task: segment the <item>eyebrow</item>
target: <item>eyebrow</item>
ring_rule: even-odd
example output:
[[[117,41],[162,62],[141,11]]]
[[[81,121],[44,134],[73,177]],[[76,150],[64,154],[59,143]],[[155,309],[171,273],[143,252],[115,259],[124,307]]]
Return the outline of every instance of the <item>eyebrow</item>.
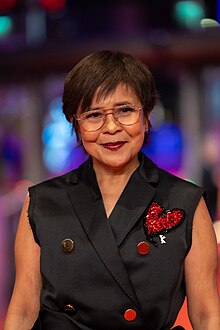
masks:
[[[118,106],[128,105],[132,105],[134,104],[128,101],[119,101],[121,102],[117,102],[111,107],[106,108],[106,109],[110,109],[115,107]],[[98,110],[105,109],[105,107],[90,107],[88,111]]]

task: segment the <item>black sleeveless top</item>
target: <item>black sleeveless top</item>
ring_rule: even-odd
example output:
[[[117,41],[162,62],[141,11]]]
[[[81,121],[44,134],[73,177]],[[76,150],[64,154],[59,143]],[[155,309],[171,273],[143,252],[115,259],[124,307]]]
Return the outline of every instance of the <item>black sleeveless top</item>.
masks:
[[[35,239],[41,248],[41,269],[43,280],[43,286],[41,294],[41,308],[35,329],[58,330],[123,330],[127,329],[140,330],[149,330],[170,329],[174,323],[185,297],[184,274],[184,260],[191,246],[193,215],[199,201],[205,190],[174,176],[160,169],[141,153],[141,165],[132,175],[109,218],[107,219],[101,195],[90,159],[77,169],[57,178],[52,179],[29,188],[30,200],[29,219]]]

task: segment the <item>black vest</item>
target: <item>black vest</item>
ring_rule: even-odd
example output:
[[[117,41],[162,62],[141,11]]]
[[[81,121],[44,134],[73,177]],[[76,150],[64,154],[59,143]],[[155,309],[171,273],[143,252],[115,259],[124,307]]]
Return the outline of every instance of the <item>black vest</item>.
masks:
[[[37,329],[56,330],[123,330],[127,329],[140,330],[149,330],[170,329],[174,323],[185,297],[184,276],[184,260],[191,246],[192,224],[195,209],[205,190],[161,170],[147,158],[141,154],[141,163],[139,167],[132,175],[109,218],[107,219],[101,195],[91,163],[90,159],[77,169],[59,177],[47,181],[34,186],[29,189],[30,197],[29,218],[35,239],[41,248],[41,270],[43,278],[43,288],[41,294],[41,310],[39,316]],[[143,225],[146,221],[146,216],[153,201],[163,208],[163,216],[156,216],[156,221],[162,221],[163,227],[163,218],[167,217],[167,210],[177,209],[184,213],[182,221],[177,225],[172,225],[169,230],[166,223],[163,231],[148,237]],[[138,246],[139,242],[147,242],[150,249],[148,254],[138,254]],[[137,315],[130,321],[126,319],[126,311],[132,309]]]

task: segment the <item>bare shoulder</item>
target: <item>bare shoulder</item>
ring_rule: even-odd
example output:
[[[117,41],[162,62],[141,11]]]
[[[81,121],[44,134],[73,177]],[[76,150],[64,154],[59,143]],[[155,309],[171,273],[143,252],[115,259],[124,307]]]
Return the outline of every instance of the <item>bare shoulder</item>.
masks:
[[[208,325],[208,322],[217,322],[212,325],[219,324],[219,299],[217,283],[217,243],[212,221],[203,198],[201,198],[196,209],[193,220],[192,241],[192,245],[185,261],[185,278],[188,301],[189,315],[195,329],[203,329],[200,322],[205,322],[206,329],[211,329]],[[213,327],[212,329],[217,329],[218,327]],[[200,323],[201,328],[197,327]]]
[[[38,314],[40,303],[40,293],[42,285],[40,270],[40,248],[36,243],[33,236],[32,230],[29,223],[28,216],[29,196],[27,196],[22,209],[17,230],[15,242],[15,256],[16,276],[14,288],[11,300],[9,306],[4,329],[12,329],[15,325],[21,324],[21,329],[31,328],[36,320]]]
[[[194,214],[192,234],[192,245],[190,250],[186,258],[185,265],[186,271],[193,269],[195,272],[197,268],[198,270],[202,267],[204,272],[208,272],[212,271],[216,273],[217,269],[217,242],[215,233],[212,221],[209,214],[206,204],[203,197],[202,197],[199,202]]]
[[[196,209],[193,221],[193,246],[197,245],[198,244],[202,246],[205,245],[209,246],[217,251],[216,246],[217,248],[217,243],[215,234],[213,224],[206,205],[204,198],[202,197],[200,200]],[[210,250],[208,249],[207,253]]]
[[[32,260],[34,262],[39,259],[40,252],[40,248],[36,243],[34,239],[31,227],[29,223],[28,214],[28,209],[30,200],[29,196],[27,196],[24,203],[21,213],[19,222],[16,235],[15,244],[15,255],[16,267],[16,271],[19,271],[20,262],[23,270],[23,267],[27,268],[26,266],[27,260],[31,261]],[[23,265],[22,263],[23,259],[25,259],[25,263]]]

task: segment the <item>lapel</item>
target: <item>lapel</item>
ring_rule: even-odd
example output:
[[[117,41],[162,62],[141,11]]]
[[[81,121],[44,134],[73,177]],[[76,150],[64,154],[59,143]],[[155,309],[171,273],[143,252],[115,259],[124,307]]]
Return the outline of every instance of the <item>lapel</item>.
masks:
[[[119,199],[112,213],[109,218],[109,222],[115,237],[118,247],[120,246],[125,238],[132,228],[141,217],[147,208],[154,197],[156,193],[155,184],[158,180],[158,174],[157,169],[150,160],[148,161],[144,156],[141,164],[137,171],[134,172],[129,181],[125,189]]]
[[[94,248],[105,266],[111,274],[114,279],[127,296],[132,300],[135,305],[139,305],[137,298],[129,278],[127,271],[119,253],[118,246],[122,241],[143,212],[152,199],[155,194],[155,189],[148,183],[151,181],[156,181],[153,171],[145,178],[146,167],[143,172],[140,165],[140,170],[134,173],[112,214],[108,221],[107,219],[101,195],[94,172],[90,165],[88,160],[78,171],[74,171],[74,175],[72,180],[73,184],[73,188],[69,193],[70,200],[78,218]],[[109,222],[111,220],[111,226]]]

